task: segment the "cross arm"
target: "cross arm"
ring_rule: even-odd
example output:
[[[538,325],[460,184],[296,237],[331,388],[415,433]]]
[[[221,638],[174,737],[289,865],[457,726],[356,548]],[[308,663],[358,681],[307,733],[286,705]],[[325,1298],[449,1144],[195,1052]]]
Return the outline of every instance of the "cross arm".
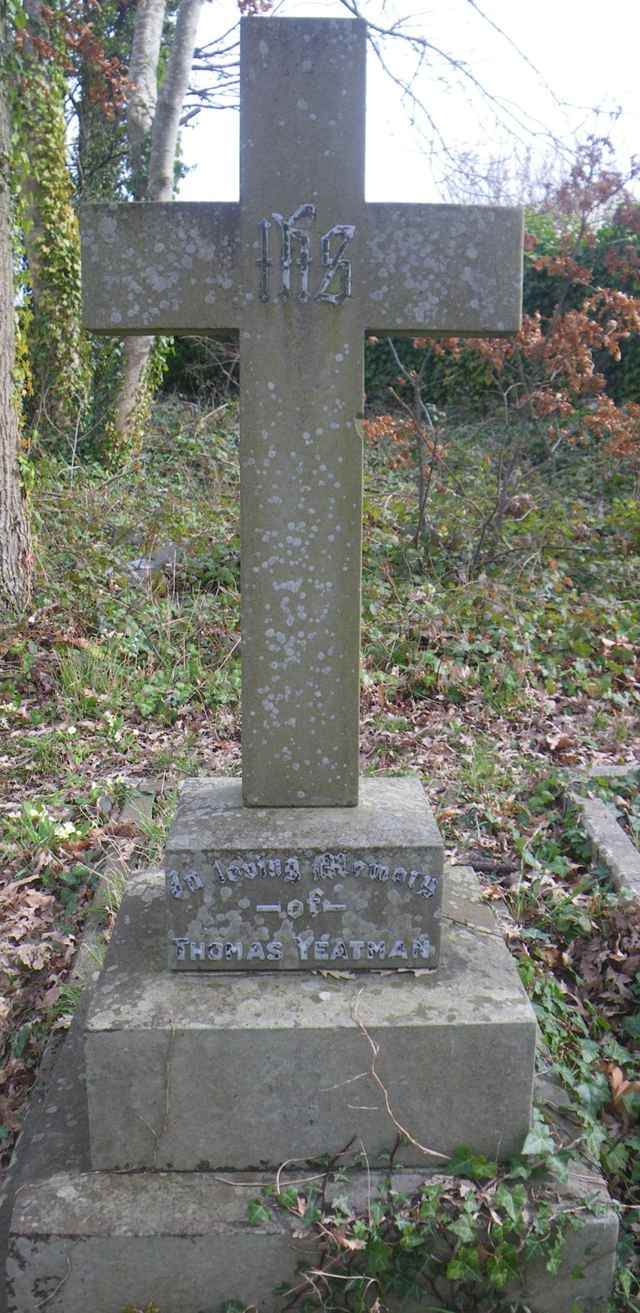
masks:
[[[506,336],[518,331],[521,321],[522,282],[523,216],[520,208],[441,205],[368,203],[367,208],[367,231],[364,303],[367,330],[383,333],[446,336]]]
[[[93,332],[108,335],[208,332],[236,328],[239,324],[239,206],[234,203],[170,203],[88,204],[81,208],[81,227],[84,327]]]

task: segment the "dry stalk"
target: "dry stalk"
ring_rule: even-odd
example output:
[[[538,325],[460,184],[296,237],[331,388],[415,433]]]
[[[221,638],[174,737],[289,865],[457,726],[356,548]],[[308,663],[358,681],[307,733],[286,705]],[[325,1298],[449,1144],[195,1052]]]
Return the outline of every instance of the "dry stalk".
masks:
[[[369,1033],[365,1025],[358,1014],[359,1004],[362,990],[357,995],[353,1008],[353,1018],[369,1045],[372,1055],[371,1065],[368,1073],[382,1093],[387,1113],[397,1130],[405,1139],[426,1156],[437,1158],[442,1161],[448,1161],[451,1156],[423,1145],[401,1124],[395,1115],[391,1106],[389,1094],[376,1069],[376,1062],[379,1055],[380,1049]]]

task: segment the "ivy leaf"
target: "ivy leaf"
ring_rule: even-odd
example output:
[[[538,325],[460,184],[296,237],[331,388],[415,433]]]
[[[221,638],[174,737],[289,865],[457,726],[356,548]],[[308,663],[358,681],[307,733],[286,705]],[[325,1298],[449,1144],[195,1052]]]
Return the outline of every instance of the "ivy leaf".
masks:
[[[542,1121],[536,1121],[527,1136],[521,1150],[522,1156],[538,1156],[553,1153],[555,1149],[555,1144],[552,1136],[548,1129]]]
[[[579,1099],[582,1108],[593,1116],[597,1116],[598,1112],[611,1100],[611,1093],[608,1081],[604,1073],[595,1073],[591,1080],[578,1083],[575,1087],[575,1092]]]
[[[509,1218],[514,1224],[518,1222],[520,1218],[527,1199],[526,1191],[522,1185],[516,1185],[511,1189],[502,1183],[498,1188],[495,1196],[497,1205],[502,1208]]]
[[[367,1270],[373,1275],[385,1272],[391,1267],[391,1250],[389,1246],[379,1238],[373,1238],[367,1243],[366,1250],[366,1254]]]
[[[270,1210],[258,1199],[254,1199],[249,1202],[247,1208],[247,1219],[251,1225],[258,1225],[272,1221]]]
[[[495,1254],[490,1257],[487,1262],[487,1274],[491,1282],[499,1289],[503,1289],[509,1281],[518,1276],[518,1257],[516,1249],[510,1245],[501,1245]]]
[[[481,1276],[481,1266],[479,1250],[467,1246],[460,1249],[447,1265],[446,1274],[447,1279],[454,1281],[479,1281]]]
[[[452,1175],[465,1177],[475,1180],[493,1179],[497,1172],[497,1164],[476,1153],[467,1146],[459,1146],[455,1150],[448,1164],[448,1170]]]
[[[459,1239],[465,1243],[472,1243],[476,1238],[476,1228],[472,1218],[467,1214],[462,1214],[447,1226],[447,1230],[456,1235]]]

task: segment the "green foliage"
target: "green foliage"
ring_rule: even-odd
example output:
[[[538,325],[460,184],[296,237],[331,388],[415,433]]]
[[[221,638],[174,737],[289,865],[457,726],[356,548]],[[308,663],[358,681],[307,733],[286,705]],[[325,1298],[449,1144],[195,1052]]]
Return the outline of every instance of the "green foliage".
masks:
[[[80,327],[80,252],[78,222],[73,206],[71,182],[66,161],[65,88],[61,70],[54,65],[45,70],[38,60],[27,60],[14,118],[19,145],[15,158],[16,189],[19,195],[18,218],[25,236],[24,247],[28,263],[23,285],[28,307],[22,314],[22,332],[28,348],[29,365],[23,364],[23,376],[30,382],[25,391],[26,409],[40,444],[69,458],[76,451],[88,404],[90,381],[88,347]]]
[[[95,380],[90,421],[90,436],[89,451],[106,469],[117,469],[139,453],[155,396],[163,379],[172,348],[172,339],[157,336],[153,343],[136,396],[135,405],[129,413],[126,427],[120,426],[116,419],[119,395],[123,380],[124,342],[118,338],[105,345],[93,338],[93,352],[95,368]]]
[[[224,336],[209,337],[181,336],[175,338],[168,359],[163,385],[166,392],[196,401],[202,407],[219,405],[230,398],[237,398],[239,387],[239,342],[238,333]]]
[[[407,338],[393,338],[394,346],[403,364],[409,369],[420,368],[426,353],[427,365],[425,373],[424,396],[428,403],[440,407],[446,407],[451,416],[483,414],[495,404],[495,388],[488,365],[473,351],[463,351],[459,357],[438,353],[428,345],[415,346],[412,340]],[[398,387],[398,373],[386,338],[368,338],[365,347],[365,394],[368,406],[375,411],[393,409],[390,390]]]
[[[274,1210],[291,1215],[299,1238],[307,1231],[317,1242],[311,1272],[302,1260],[298,1284],[287,1290],[287,1308],[322,1308],[357,1313],[394,1306],[399,1300],[422,1301],[451,1313],[527,1312],[523,1273],[529,1262],[542,1263],[552,1275],[560,1266],[567,1232],[580,1223],[570,1207],[560,1204],[552,1183],[558,1161],[553,1137],[539,1134],[535,1144],[533,1133],[523,1155],[500,1168],[466,1148],[459,1148],[443,1169],[447,1176],[425,1181],[415,1194],[407,1195],[394,1190],[392,1175],[378,1193],[372,1191],[363,1208],[349,1198],[349,1170],[340,1173],[340,1194],[332,1184],[320,1190],[290,1187],[268,1188],[248,1205],[248,1220],[258,1227],[270,1221]]]

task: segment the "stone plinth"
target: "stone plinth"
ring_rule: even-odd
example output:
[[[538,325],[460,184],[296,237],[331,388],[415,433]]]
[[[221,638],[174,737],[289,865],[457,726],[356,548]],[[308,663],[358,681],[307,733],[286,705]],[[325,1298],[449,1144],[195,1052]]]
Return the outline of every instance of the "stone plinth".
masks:
[[[166,847],[169,966],[178,971],[255,971],[311,968],[355,971],[405,967],[436,968],[439,956],[443,858],[442,840],[418,779],[361,779],[359,804],[352,808],[252,808],[243,806],[240,781],[223,777],[186,781]]]
[[[223,1181],[208,1173],[83,1174],[66,1171],[30,1186],[18,1199],[14,1217],[9,1266],[9,1313],[42,1313],[42,1291],[47,1292],[47,1313],[115,1313],[133,1300],[140,1309],[152,1302],[165,1313],[197,1313],[221,1307],[228,1299],[265,1313],[282,1309],[283,1299],[273,1293],[277,1286],[293,1287],[299,1279],[298,1264],[312,1269],[319,1262],[318,1246],[285,1214],[273,1209],[271,1219],[256,1226],[247,1221],[247,1203],[260,1194],[260,1185],[273,1186],[274,1175],[239,1174]],[[597,1216],[584,1207],[584,1185],[579,1178],[570,1181],[560,1205],[584,1216],[581,1230],[569,1231],[558,1270],[550,1275],[541,1263],[523,1272],[506,1293],[525,1302],[531,1313],[606,1313],[616,1259],[617,1219],[604,1189],[600,1191],[601,1211]],[[381,1173],[360,1171],[328,1189],[328,1198],[346,1196],[363,1209],[368,1199],[382,1194],[387,1178]],[[393,1189],[406,1195],[418,1190],[431,1174],[423,1170],[420,1174],[395,1173],[391,1182]],[[416,1313],[431,1308],[442,1309],[442,1299],[427,1294],[418,1302],[394,1301],[391,1307],[399,1313]]]
[[[471,874],[448,875],[449,920],[439,971],[372,973],[349,979],[331,972],[183,975],[167,973],[162,942],[165,903],[162,879],[156,875],[138,878],[125,896],[107,962],[89,1011],[85,1041],[92,1166],[101,1169],[247,1169],[334,1153],[353,1138],[364,1146],[372,1165],[393,1146],[397,1130],[385,1108],[381,1091],[371,1076],[372,1042],[379,1047],[376,1070],[387,1089],[394,1115],[417,1142],[445,1155],[463,1142],[488,1155],[507,1156],[518,1151],[529,1126],[536,1022],[513,963]],[[400,1152],[400,1162],[423,1164],[425,1155],[409,1142]]]
[[[91,1167],[82,1056],[83,1016],[77,1016],[49,1082],[37,1090],[19,1146],[11,1184],[15,1199],[8,1240],[7,1285],[0,1290],[0,1313],[71,1313],[113,1313],[131,1303],[143,1309],[151,1301],[165,1313],[201,1313],[231,1298],[261,1313],[273,1313],[283,1305],[273,1289],[282,1282],[293,1284],[298,1263],[313,1265],[318,1258],[307,1237],[294,1238],[295,1222],[277,1213],[257,1227],[247,1221],[247,1202],[274,1181],[274,1174],[195,1172],[94,1172]],[[591,1169],[559,1190],[560,1205],[580,1214],[584,1225],[577,1231],[569,1231],[559,1270],[551,1275],[540,1265],[526,1272],[512,1297],[523,1299],[534,1313],[564,1313],[575,1304],[584,1313],[606,1313],[615,1260],[617,1221],[605,1192],[599,1193],[602,1208],[595,1216],[585,1204],[598,1188]],[[468,875],[453,871],[448,879],[448,913],[478,938],[478,970],[484,939],[493,926],[490,912],[477,903]],[[383,1186],[384,1175],[373,1170],[353,1173],[328,1189],[363,1204]],[[153,895],[154,881],[142,877],[139,898],[124,905],[125,916],[161,903],[160,889]],[[410,1194],[430,1173],[423,1163],[420,1173],[394,1173],[394,1190]],[[173,977],[173,987],[180,992],[209,986],[205,977]],[[473,1086],[480,1109],[482,1068],[464,1071],[464,1086]],[[371,1090],[362,1098],[361,1081],[344,1090],[349,1103],[372,1103]],[[317,976],[315,985],[335,998],[344,984]],[[244,1072],[248,1080],[260,1081],[259,1062]],[[223,996],[225,983],[220,976],[213,980],[215,998]],[[461,1085],[457,1071],[449,1092],[453,1103]],[[224,1112],[225,1125],[233,1125],[233,1100]],[[298,1164],[294,1179],[316,1175]],[[478,981],[478,995],[487,995],[489,980]],[[496,1125],[503,1115],[504,1101],[495,1103]],[[282,979],[262,979],[262,986],[281,986]],[[236,975],[227,983],[235,989],[242,979]],[[488,960],[496,960],[491,937]],[[513,995],[504,989],[505,1007]],[[403,1304],[401,1313],[414,1313]]]

